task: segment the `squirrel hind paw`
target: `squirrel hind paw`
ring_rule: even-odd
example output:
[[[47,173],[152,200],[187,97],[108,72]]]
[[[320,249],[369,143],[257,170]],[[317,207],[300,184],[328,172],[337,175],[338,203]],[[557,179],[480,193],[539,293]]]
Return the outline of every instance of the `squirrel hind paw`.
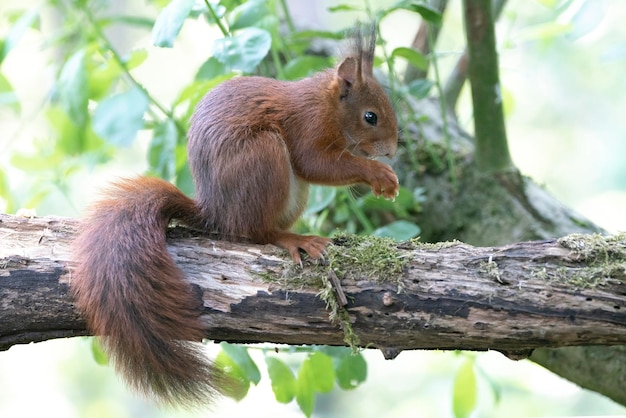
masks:
[[[277,239],[274,244],[287,250],[290,254],[294,262],[302,266],[302,262],[299,249],[302,249],[308,254],[310,258],[315,260],[319,259],[323,259],[326,251],[326,247],[331,243],[331,239],[313,235],[309,236],[293,234],[288,234]]]

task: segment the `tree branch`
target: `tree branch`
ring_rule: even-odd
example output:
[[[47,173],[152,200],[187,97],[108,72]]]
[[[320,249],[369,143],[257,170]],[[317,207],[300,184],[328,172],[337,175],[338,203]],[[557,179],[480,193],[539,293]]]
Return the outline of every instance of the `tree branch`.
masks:
[[[504,119],[495,36],[491,0],[464,0],[464,15],[467,41],[468,45],[468,72],[471,88],[474,113],[474,122],[476,142],[475,159],[478,169],[483,172],[498,172],[509,171],[513,169],[508,147]]]
[[[456,64],[448,78],[444,87],[444,93],[445,103],[453,114],[462,89],[467,77],[468,65],[468,56],[467,49],[465,49],[459,58]],[[507,1],[508,0],[493,0],[493,9],[494,21],[497,21]]]
[[[487,350],[494,349],[511,353],[525,353],[537,347],[626,344],[626,271],[623,256],[626,238],[581,238],[563,240],[529,242],[500,247],[479,248],[459,243],[435,245],[400,245],[390,257],[409,261],[401,275],[360,273],[348,269],[336,271],[349,301],[347,309],[352,325],[362,344],[384,349],[404,350],[421,348]],[[208,338],[233,342],[265,342],[295,344],[344,344],[344,336],[339,326],[329,321],[325,302],[319,299],[320,286],[311,265],[299,270],[278,248],[211,240],[178,227],[169,231],[169,250],[204,302]],[[69,249],[78,221],[58,218],[27,219],[0,214],[0,301],[0,348],[6,349],[12,345],[60,337],[86,334],[85,325],[71,302],[68,290],[72,268]],[[351,250],[338,241],[338,254]]]

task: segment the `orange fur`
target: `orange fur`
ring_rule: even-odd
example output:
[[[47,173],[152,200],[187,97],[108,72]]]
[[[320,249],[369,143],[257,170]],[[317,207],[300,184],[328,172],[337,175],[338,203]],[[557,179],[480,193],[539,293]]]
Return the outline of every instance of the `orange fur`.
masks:
[[[369,184],[376,195],[392,198],[398,193],[398,180],[391,167],[370,158],[394,155],[397,147],[397,124],[390,102],[372,74],[375,31],[353,33],[352,47],[337,67],[296,82],[287,82],[259,77],[239,77],[223,83],[207,94],[196,109],[189,132],[188,156],[196,187],[196,201],[190,199],[166,181],[146,177],[118,182],[90,209],[75,245],[77,267],[72,284],[78,307],[84,313],[91,331],[103,338],[105,348],[116,368],[133,387],[166,403],[189,405],[207,402],[226,382],[201,352],[197,343],[204,335],[201,321],[202,301],[192,290],[166,250],[165,229],[172,218],[194,227],[219,234],[229,239],[247,238],[258,243],[271,243],[287,249],[296,263],[300,261],[300,248],[314,258],[320,258],[330,240],[320,237],[299,235],[287,231],[306,207],[309,183],[332,185]],[[370,124],[372,112],[378,119]]]

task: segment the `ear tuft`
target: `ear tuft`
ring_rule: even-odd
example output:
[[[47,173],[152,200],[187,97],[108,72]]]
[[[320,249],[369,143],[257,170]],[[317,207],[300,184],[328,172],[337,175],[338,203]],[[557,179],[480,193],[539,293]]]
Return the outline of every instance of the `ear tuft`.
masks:
[[[375,21],[364,23],[357,21],[355,24],[346,34],[347,43],[343,53],[343,57],[352,57],[357,60],[358,74],[365,76],[371,76],[373,71],[373,64],[375,52],[377,28]]]

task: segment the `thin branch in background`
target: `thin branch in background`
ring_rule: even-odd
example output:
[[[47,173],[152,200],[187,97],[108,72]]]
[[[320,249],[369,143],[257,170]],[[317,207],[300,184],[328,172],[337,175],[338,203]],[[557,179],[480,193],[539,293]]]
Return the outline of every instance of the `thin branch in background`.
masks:
[[[208,0],[204,1],[210,16],[212,17],[219,28],[221,32],[224,37],[229,37],[230,35],[229,31],[228,30],[223,24],[221,20]]]
[[[443,93],[437,55],[432,53],[432,66],[434,70],[435,80],[435,85],[440,98],[438,102],[441,114],[443,131],[446,147],[446,157],[450,181],[456,191],[458,185],[457,180],[455,159],[451,147],[451,139],[449,130],[447,104]],[[428,37],[428,41],[430,50],[434,50],[435,46],[434,34],[431,32]]]
[[[459,98],[462,89],[467,78],[468,64],[467,49],[465,49],[453,69],[445,85],[443,96],[449,108],[453,113]],[[493,0],[493,9],[494,19],[496,22],[499,18],[503,9],[507,2],[507,0]]]
[[[148,98],[149,102],[161,112],[166,118],[171,120],[175,124],[176,128],[180,135],[185,136],[186,130],[179,120],[175,118],[173,111],[162,104],[131,74],[126,63],[114,48],[96,20],[88,6],[82,9],[91,28],[94,32],[101,45],[101,53],[106,56],[106,53],[110,53],[116,64],[121,68],[129,82],[138,89]]]
[[[291,34],[293,34],[296,30],[296,28],[294,23],[286,0],[280,0],[280,4],[284,14],[284,18],[287,25]]]
[[[475,138],[475,161],[478,170],[485,173],[506,172],[513,168],[509,152],[505,127],[499,76],[498,56],[496,48],[494,23],[491,0],[464,0],[463,4],[465,25],[468,49],[468,75],[471,87],[474,116]]]
[[[416,35],[411,45],[411,47],[425,56],[427,57],[432,53],[431,45],[436,44],[442,25],[435,25],[428,22],[424,19],[422,19]],[[404,77],[405,84],[407,84],[414,80],[426,78],[428,69],[424,70],[409,65],[406,70]],[[446,9],[449,0],[430,0],[429,5],[443,15]]]

